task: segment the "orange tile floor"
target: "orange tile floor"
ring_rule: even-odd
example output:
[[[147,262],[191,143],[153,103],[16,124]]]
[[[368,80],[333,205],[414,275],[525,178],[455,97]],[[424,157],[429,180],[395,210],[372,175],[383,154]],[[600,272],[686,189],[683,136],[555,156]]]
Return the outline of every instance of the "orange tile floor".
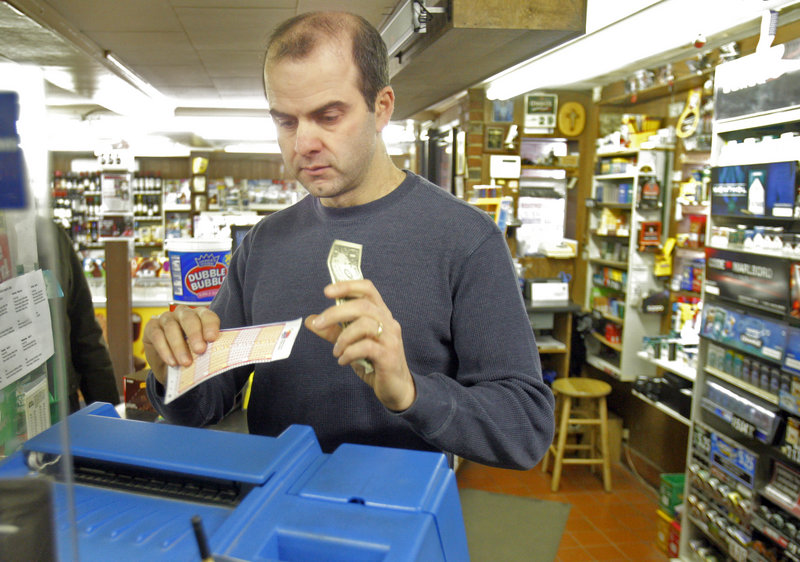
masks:
[[[588,467],[577,465],[563,467],[560,490],[554,494],[550,489],[551,473],[542,473],[540,465],[529,471],[520,471],[500,469],[464,461],[457,471],[457,480],[459,488],[470,488],[572,504],[555,562],[617,561],[622,562],[665,562],[670,559],[656,545],[658,496],[655,489],[641,483],[631,471],[619,464],[612,466],[612,492],[604,493],[599,469],[596,476]]]

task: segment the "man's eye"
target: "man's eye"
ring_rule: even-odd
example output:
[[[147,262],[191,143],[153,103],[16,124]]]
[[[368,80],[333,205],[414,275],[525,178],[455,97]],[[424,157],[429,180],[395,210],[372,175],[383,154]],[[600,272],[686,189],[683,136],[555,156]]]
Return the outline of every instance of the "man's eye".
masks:
[[[273,118],[274,123],[278,128],[285,129],[292,129],[295,125],[296,121],[292,119]]]
[[[340,118],[340,114],[338,113],[326,113],[321,116],[321,120],[323,123],[330,124],[335,123]]]

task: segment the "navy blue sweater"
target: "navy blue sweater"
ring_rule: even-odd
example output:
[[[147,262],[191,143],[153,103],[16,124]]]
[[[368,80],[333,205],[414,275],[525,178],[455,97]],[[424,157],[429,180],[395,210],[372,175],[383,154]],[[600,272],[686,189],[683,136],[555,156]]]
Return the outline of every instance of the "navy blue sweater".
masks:
[[[338,238],[363,245],[361,269],[365,278],[371,280],[401,327],[406,357],[418,391],[413,406],[398,414],[385,408],[349,366],[340,367],[331,353],[333,345],[302,327],[290,358],[256,366],[248,410],[249,431],[274,437],[291,424],[312,425],[325,452],[344,442],[443,451],[486,464],[514,468],[530,468],[540,460],[551,441],[554,426],[552,392],[542,381],[538,354],[505,238],[488,216],[409,171],[402,185],[381,199],[353,208],[327,208],[310,195],[291,207],[264,218],[250,231],[232,259],[229,274],[211,307],[220,317],[223,328],[283,321],[319,312],[334,304],[322,294],[330,279],[326,263],[332,241]],[[168,421],[190,425],[216,423],[232,406],[252,369],[245,368],[215,377],[168,405],[163,405],[163,389],[150,374],[148,392],[152,402]]]

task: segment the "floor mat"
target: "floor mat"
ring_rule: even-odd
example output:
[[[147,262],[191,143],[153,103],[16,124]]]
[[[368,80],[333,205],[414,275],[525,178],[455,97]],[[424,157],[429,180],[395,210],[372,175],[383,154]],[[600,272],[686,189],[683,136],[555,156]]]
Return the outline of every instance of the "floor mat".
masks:
[[[460,489],[460,495],[471,562],[551,562],[555,560],[570,508],[569,504],[494,493],[471,489]]]

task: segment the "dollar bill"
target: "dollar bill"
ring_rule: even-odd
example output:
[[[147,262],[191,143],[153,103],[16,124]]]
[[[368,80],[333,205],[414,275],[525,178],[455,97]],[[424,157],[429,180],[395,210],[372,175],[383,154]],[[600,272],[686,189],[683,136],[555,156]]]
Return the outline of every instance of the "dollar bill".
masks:
[[[328,255],[327,264],[332,282],[336,282],[363,279],[361,268],[362,245],[336,239],[333,243]],[[360,359],[355,362],[365,369],[367,375],[372,373],[374,369],[372,363],[366,359]],[[345,299],[336,298],[337,305],[342,303]],[[347,323],[342,326],[346,327]]]

